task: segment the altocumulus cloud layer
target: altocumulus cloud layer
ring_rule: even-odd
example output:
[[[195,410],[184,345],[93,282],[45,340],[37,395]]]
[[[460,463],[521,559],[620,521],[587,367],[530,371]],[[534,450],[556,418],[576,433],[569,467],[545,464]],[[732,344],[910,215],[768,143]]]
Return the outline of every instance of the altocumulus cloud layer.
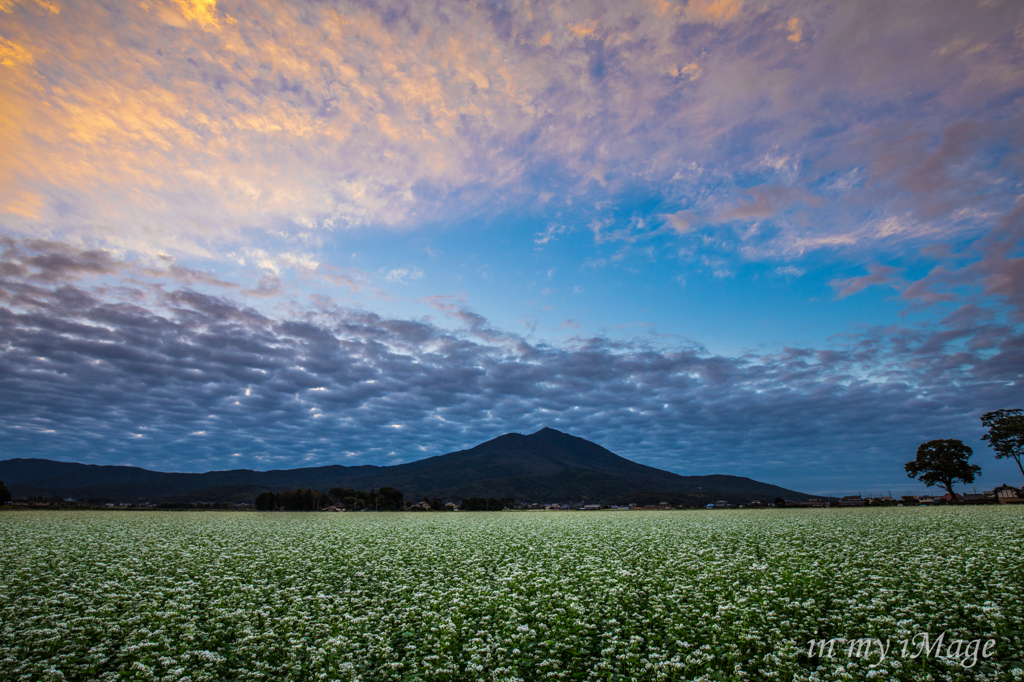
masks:
[[[869,330],[834,349],[790,348],[768,356],[719,357],[696,347],[661,347],[644,341],[612,342],[604,338],[579,338],[561,347],[539,344],[490,328],[485,318],[450,304],[447,308],[459,326],[450,330],[424,320],[387,319],[371,312],[336,307],[325,301],[277,316],[261,313],[222,294],[200,292],[196,274],[181,268],[144,268],[103,251],[88,251],[53,242],[6,240],[0,270],[0,427],[4,455],[55,457],[100,463],[125,462],[166,470],[401,462],[468,446],[510,430],[529,432],[546,425],[587,437],[640,461],[687,473],[737,473],[820,490],[902,485],[902,464],[918,443],[935,433],[977,439],[977,404],[997,405],[1015,397],[1024,361],[1024,338],[1011,327],[988,322],[978,309],[931,330]],[[966,339],[953,354],[947,344]]]
[[[981,448],[978,416],[986,410],[1020,406],[1024,307],[1024,127],[1024,10],[1018,0],[679,0],[624,2],[282,2],[275,0],[0,0],[0,457],[32,456],[188,470],[403,461],[464,447],[508,431],[551,426],[590,438],[622,454],[683,473],[736,472],[815,491],[907,485],[902,466],[922,440],[955,436]],[[986,485],[1019,475],[985,457]],[[620,329],[653,328],[656,333],[633,339]]]

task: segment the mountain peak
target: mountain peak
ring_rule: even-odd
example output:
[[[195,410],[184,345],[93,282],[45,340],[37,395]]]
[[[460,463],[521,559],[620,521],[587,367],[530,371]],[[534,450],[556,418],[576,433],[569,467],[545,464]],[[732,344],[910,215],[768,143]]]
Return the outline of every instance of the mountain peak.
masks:
[[[17,497],[32,495],[127,500],[176,501],[218,501],[251,502],[261,491],[310,488],[326,491],[335,487],[364,490],[389,486],[402,491],[409,500],[436,497],[456,501],[469,497],[509,497],[529,502],[625,500],[632,501],[671,499],[683,504],[702,505],[722,498],[737,503],[780,496],[799,500],[808,496],[752,480],[721,476],[702,477],[682,476],[628,460],[591,441],[547,427],[531,434],[508,433],[469,449],[392,466],[329,466],[272,471],[232,470],[199,474],[165,473],[115,466],[91,466],[42,460],[0,460],[0,477]]]

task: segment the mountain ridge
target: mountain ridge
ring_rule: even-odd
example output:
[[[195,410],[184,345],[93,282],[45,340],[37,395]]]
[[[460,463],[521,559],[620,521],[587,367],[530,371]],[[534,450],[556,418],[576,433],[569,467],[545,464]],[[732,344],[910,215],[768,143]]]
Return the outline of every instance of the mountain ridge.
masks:
[[[810,495],[744,477],[724,475],[685,476],[634,462],[587,440],[546,427],[532,434],[508,433],[468,449],[392,466],[363,465],[350,467],[339,465],[261,471],[241,469],[197,473],[159,472],[136,467],[72,463],[33,459],[0,460],[0,477],[15,496],[72,497],[77,499],[106,498],[120,502],[161,501],[251,502],[257,492],[302,488],[328,489],[337,487],[367,490],[389,485],[402,491],[408,500],[436,497],[457,502],[464,497],[512,497],[521,502],[598,502],[637,495],[673,497],[679,503],[698,505],[719,499],[737,503],[780,496],[796,500],[807,499]]]

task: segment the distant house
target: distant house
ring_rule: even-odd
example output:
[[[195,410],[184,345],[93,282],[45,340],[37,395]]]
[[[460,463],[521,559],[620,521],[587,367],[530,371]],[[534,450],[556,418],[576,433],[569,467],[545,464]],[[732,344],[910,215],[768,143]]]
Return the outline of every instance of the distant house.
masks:
[[[753,507],[764,507],[765,505],[764,501],[760,500],[752,500],[749,504],[748,506]]]
[[[827,501],[819,498],[812,498],[800,503],[800,506],[820,508],[821,507],[827,507],[828,505]]]
[[[982,504],[991,503],[984,493],[980,494],[973,493],[971,494],[964,494],[962,497],[962,501],[966,504]]]
[[[901,499],[901,503],[905,506],[916,506],[920,504],[920,499],[918,496],[910,495],[904,495]]]
[[[865,506],[866,501],[860,497],[860,494],[855,496],[845,496],[839,501],[839,505],[843,507],[854,507]]]
[[[714,508],[728,508],[732,506],[727,501],[723,500],[719,500],[714,503]]]
[[[581,508],[584,510],[591,511],[600,510],[601,506],[597,504],[587,504],[589,505],[585,505]]]
[[[991,491],[995,494],[997,501],[1001,504],[1017,504],[1024,503],[1024,497],[1021,490],[1004,484]]]

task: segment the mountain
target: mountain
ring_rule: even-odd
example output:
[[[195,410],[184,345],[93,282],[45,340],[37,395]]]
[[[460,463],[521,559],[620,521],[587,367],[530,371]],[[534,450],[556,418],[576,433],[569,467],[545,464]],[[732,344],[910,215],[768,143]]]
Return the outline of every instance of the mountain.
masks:
[[[0,460],[0,476],[15,497],[38,496],[111,499],[117,501],[211,501],[250,502],[262,491],[312,487],[324,491],[337,487],[367,490],[389,485],[404,492],[406,499],[420,500],[425,496],[457,501],[467,497],[511,497],[523,502],[540,502],[661,501],[697,505],[721,499],[742,504],[754,499],[808,499],[808,495],[739,476],[683,476],[627,460],[590,441],[546,428],[531,435],[507,434],[469,449],[395,466],[330,466],[260,472],[246,469],[201,473],[163,473],[133,467],[88,465],[37,459]]]

